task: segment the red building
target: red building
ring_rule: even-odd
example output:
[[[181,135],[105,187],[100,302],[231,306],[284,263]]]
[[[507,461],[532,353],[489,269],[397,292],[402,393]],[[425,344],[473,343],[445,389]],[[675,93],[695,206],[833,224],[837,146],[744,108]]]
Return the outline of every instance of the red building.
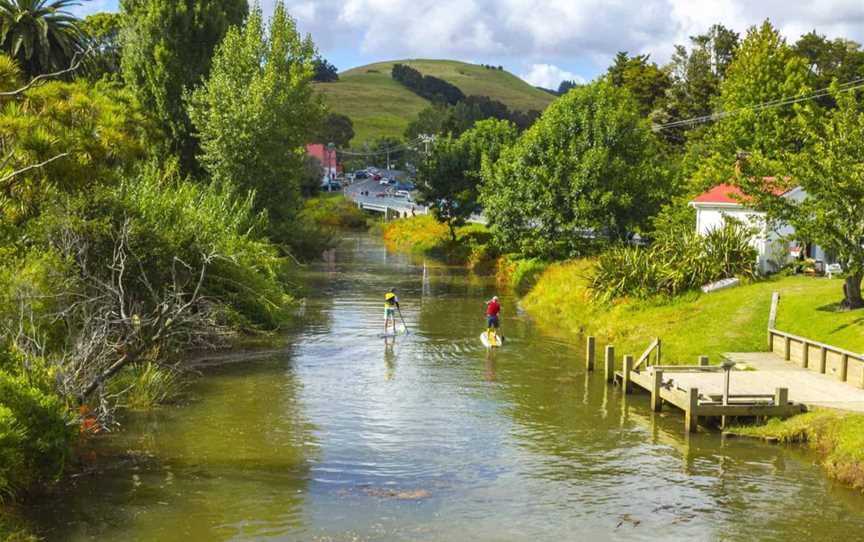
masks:
[[[342,167],[339,163],[337,153],[335,148],[328,148],[328,146],[320,143],[306,144],[307,154],[317,159],[321,164],[325,174],[325,177],[334,178],[342,171]]]

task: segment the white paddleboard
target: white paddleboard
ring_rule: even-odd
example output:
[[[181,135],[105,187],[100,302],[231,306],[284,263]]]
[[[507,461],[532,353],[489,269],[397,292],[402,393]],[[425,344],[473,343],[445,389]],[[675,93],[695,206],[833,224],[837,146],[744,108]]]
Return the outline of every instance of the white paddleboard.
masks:
[[[504,342],[504,338],[497,334],[494,335],[492,341],[490,341],[488,333],[484,331],[480,337],[481,343],[487,348],[493,348],[502,346]]]

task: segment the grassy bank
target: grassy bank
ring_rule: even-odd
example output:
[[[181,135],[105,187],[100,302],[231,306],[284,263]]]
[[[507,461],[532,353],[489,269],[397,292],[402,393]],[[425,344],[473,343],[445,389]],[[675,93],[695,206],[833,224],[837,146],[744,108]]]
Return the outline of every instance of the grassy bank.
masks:
[[[591,333],[603,342],[614,343],[620,352],[638,355],[655,336],[664,340],[664,355],[668,363],[691,363],[704,354],[716,359],[721,352],[765,350],[765,335],[772,291],[780,291],[781,297],[777,325],[780,329],[855,351],[864,351],[864,312],[840,312],[832,303],[841,299],[842,281],[807,277],[780,277],[709,294],[687,293],[672,300],[656,301],[622,300],[608,305],[594,304],[589,301],[586,276],[592,261],[582,260],[554,264],[548,268],[522,302],[525,309],[543,325],[571,334]]]
[[[365,214],[351,201],[338,191],[330,193],[323,193],[316,197],[309,198],[304,201],[304,207],[300,216],[322,227],[350,229],[365,229],[367,222]]]
[[[730,433],[742,436],[760,438],[780,443],[803,443],[817,451],[823,466],[831,477],[858,490],[864,490],[864,414],[851,414],[819,410],[784,420],[773,419],[763,426],[741,427],[733,428]]]
[[[465,265],[477,272],[484,273],[491,272],[497,255],[490,246],[491,236],[486,227],[480,224],[471,224],[458,228],[456,232],[456,240],[452,239],[447,226],[438,222],[430,215],[421,215],[414,217],[396,220],[387,224],[383,230],[383,236],[386,246],[391,250],[411,253],[439,259],[451,265]]]

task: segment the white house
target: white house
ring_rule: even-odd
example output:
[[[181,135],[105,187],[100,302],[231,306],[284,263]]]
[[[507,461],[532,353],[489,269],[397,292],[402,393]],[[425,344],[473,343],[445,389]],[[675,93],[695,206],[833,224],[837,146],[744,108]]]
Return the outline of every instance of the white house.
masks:
[[[693,199],[690,204],[697,211],[696,228],[697,232],[703,235],[723,225],[728,217],[757,230],[750,242],[757,249],[759,270],[764,274],[776,271],[795,257],[807,257],[826,264],[832,263],[821,248],[815,245],[805,245],[794,238],[794,229],[787,225],[771,228],[767,225],[765,213],[757,211],[746,206],[747,198],[738,187],[726,184],[720,184]],[[800,201],[806,197],[806,193],[799,186],[786,191],[776,191],[775,195]]]

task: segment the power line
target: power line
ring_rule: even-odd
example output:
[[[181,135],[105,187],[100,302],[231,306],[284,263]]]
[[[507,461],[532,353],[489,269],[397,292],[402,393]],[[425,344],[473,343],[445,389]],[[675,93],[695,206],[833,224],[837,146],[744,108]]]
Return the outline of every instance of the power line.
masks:
[[[762,103],[729,111],[723,111],[715,112],[710,114],[671,122],[662,124],[656,124],[651,128],[655,131],[676,127],[693,125],[717,120],[751,111],[757,112],[811,100],[828,95],[831,93],[831,87],[827,87],[816,91],[809,95],[796,97],[785,97]],[[864,87],[864,78],[859,78],[839,85],[838,92],[849,92]]]

